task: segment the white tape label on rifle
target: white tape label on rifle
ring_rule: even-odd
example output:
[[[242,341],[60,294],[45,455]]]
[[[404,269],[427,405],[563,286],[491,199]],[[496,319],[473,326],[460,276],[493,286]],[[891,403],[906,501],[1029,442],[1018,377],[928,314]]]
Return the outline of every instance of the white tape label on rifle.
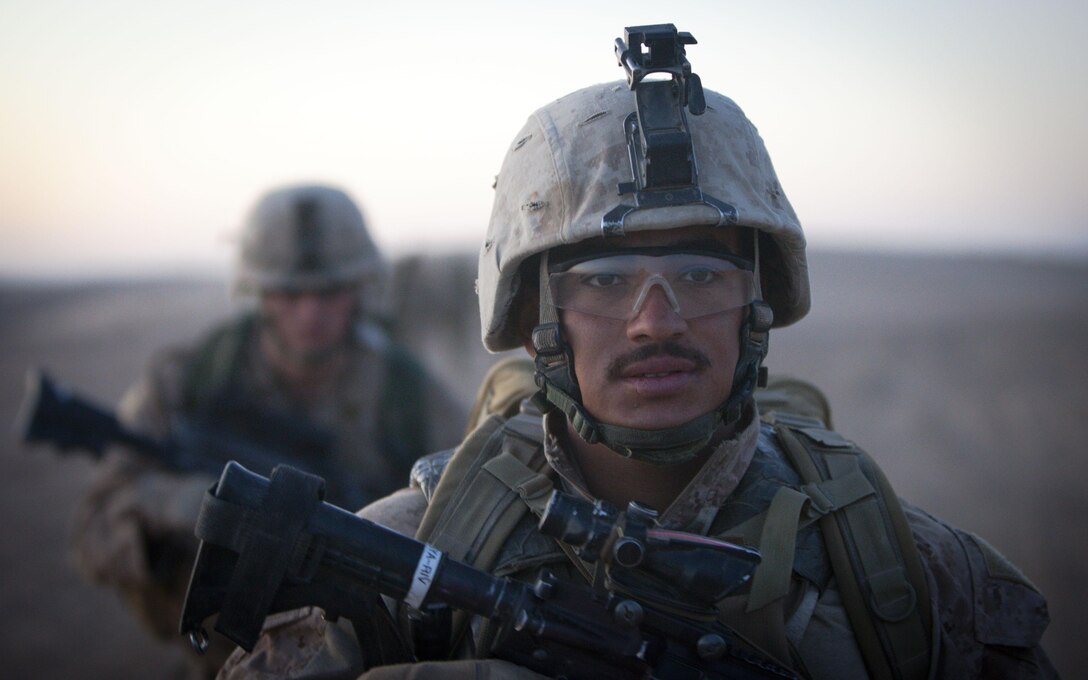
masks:
[[[409,591],[404,599],[406,604],[416,609],[420,608],[432,584],[443,554],[440,550],[429,545],[425,545],[416,568]]]

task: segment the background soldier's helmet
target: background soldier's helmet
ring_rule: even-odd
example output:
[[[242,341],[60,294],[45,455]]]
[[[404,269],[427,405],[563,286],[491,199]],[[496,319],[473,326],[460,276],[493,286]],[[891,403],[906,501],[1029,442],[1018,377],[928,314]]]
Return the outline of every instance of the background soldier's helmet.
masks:
[[[249,212],[242,233],[235,288],[244,293],[291,290],[304,291],[363,283],[381,284],[387,272],[387,264],[369,234],[361,211],[347,194],[337,188],[315,185],[307,185],[275,189],[263,195]]]
[[[522,271],[526,259],[555,247],[602,236],[602,216],[629,198],[618,194],[617,186],[633,179],[623,121],[635,108],[635,97],[624,82],[592,86],[566,96],[538,110],[529,119],[509,149],[496,182],[496,194],[486,239],[480,254],[478,287],[484,345],[494,352],[520,347],[515,310],[523,276],[537,276],[535,271]],[[701,192],[736,209],[736,224],[759,232],[759,271],[763,298],[773,309],[775,327],[788,325],[806,315],[810,304],[805,241],[799,221],[784,194],[760,136],[735,103],[721,95],[705,89],[706,113],[689,116]],[[690,204],[636,210],[624,218],[626,232],[721,224],[723,213],[707,204]]]

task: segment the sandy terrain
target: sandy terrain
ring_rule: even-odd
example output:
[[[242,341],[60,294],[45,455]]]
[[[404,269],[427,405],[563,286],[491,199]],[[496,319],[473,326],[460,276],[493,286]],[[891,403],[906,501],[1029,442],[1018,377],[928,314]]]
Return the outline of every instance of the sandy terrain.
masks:
[[[1049,597],[1053,622],[1044,641],[1063,675],[1074,678],[1088,663],[1088,647],[1080,643],[1080,631],[1088,629],[1088,555],[1082,522],[1088,519],[1088,465],[1083,454],[1088,430],[1088,265],[965,259],[818,254],[813,257],[814,312],[798,327],[773,333],[770,370],[804,376],[821,385],[832,399],[836,428],[875,454],[900,494],[959,525],[982,534],[1018,564]],[[65,537],[71,512],[93,469],[87,461],[24,448],[9,434],[3,441],[0,514],[6,521],[0,532],[0,609],[0,674],[6,677],[65,678],[166,678],[178,664],[180,651],[149,639],[127,615],[114,595],[81,583],[67,563]],[[27,367],[38,364],[102,403],[113,403],[158,346],[191,338],[206,324],[230,310],[223,284],[198,281],[30,286],[9,283],[0,287],[0,421],[6,428],[15,416]],[[473,262],[465,259],[400,263],[402,329],[451,384],[470,391],[491,359],[478,349],[476,311],[453,303],[460,298],[472,301]]]

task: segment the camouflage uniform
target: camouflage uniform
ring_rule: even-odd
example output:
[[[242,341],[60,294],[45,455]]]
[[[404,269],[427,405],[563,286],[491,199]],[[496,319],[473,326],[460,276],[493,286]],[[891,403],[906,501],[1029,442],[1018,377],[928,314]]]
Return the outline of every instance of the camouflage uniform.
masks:
[[[904,506],[930,582],[938,640],[934,678],[1051,678],[1057,676],[1039,642],[1048,620],[1045,600],[1016,569],[978,537],[957,529],[909,504]],[[714,527],[724,522],[727,527],[764,509],[778,486],[800,487],[800,480],[788,465],[771,428],[753,417],[735,438],[722,443],[685,490],[660,517],[665,527],[707,533],[708,526],[700,526],[704,507],[716,508]],[[863,678],[868,676],[822,544],[814,527],[799,538],[789,603],[782,611],[791,664],[807,678]],[[355,678],[363,671],[350,627],[327,623],[314,608],[269,617],[264,634],[251,655],[237,650],[224,667],[219,678]],[[554,540],[538,534],[535,517],[527,516],[507,539],[491,572],[532,582],[542,567],[567,578],[581,578]],[[405,533],[414,533],[432,496],[444,459],[436,465],[416,466],[412,486],[361,510],[360,515]],[[564,489],[589,496],[577,468],[554,436],[544,442],[549,465]],[[476,678],[477,663],[464,661],[454,672]],[[738,627],[741,633],[767,646],[757,632]],[[468,658],[477,653],[470,642],[460,653]],[[384,677],[388,669],[370,673],[367,677]],[[492,667],[493,677],[509,677]],[[478,638],[483,626],[473,626]]]

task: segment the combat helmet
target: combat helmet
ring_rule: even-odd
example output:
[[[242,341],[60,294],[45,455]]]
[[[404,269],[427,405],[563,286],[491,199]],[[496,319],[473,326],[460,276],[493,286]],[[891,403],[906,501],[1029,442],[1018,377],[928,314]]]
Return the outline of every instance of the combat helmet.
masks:
[[[242,231],[235,285],[238,292],[252,294],[270,291],[306,291],[367,282],[362,291],[364,308],[372,308],[377,302],[378,291],[387,273],[387,264],[369,235],[362,213],[353,200],[342,190],[324,185],[297,185],[271,190],[260,197],[248,213]]]
[[[565,245],[645,230],[662,230],[701,225],[750,229],[758,293],[742,333],[742,354],[729,403],[702,420],[665,431],[632,430],[595,422],[581,405],[569,348],[562,340],[555,312],[546,298],[547,285],[540,285],[540,318],[532,334],[537,356],[537,381],[549,403],[565,412],[579,434],[589,442],[603,442],[621,454],[661,463],[693,456],[723,420],[739,417],[740,407],[753,389],[766,348],[767,329],[791,324],[806,315],[810,304],[804,235],[797,217],[783,191],[761,138],[734,101],[704,88],[686,60],[684,45],[696,42],[690,34],[677,32],[672,24],[625,28],[625,39],[616,40],[616,54],[628,75],[627,81],[593,86],[574,92],[539,109],[528,120],[508,150],[495,184],[496,192],[486,238],[480,253],[478,286],[483,342],[490,351],[501,351],[521,346],[518,311],[527,305],[520,297],[531,277],[543,277],[548,252]],[[664,73],[668,79],[645,78],[652,73]]]

